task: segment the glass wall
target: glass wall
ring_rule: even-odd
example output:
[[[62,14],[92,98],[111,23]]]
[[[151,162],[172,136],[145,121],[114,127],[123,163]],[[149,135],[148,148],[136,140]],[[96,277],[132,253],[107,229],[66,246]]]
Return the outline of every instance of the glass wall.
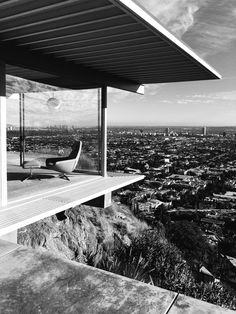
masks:
[[[19,98],[20,100],[19,94],[11,94],[7,99],[6,105],[7,105],[6,109],[7,115],[7,163],[14,166],[19,166],[20,164],[20,138],[19,107]]]
[[[96,89],[78,91],[70,90],[63,90],[17,94],[9,98],[8,103],[8,121],[7,142],[8,152],[12,155],[18,153],[19,162],[22,166],[25,161],[36,159],[43,165],[47,157],[68,156],[75,141],[82,141],[82,148],[81,155],[76,170],[96,173],[100,173],[101,167],[101,124],[100,91]]]

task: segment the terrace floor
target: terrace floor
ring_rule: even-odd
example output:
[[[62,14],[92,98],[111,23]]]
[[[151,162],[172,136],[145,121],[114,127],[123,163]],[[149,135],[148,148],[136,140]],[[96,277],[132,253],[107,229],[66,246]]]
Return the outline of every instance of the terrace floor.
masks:
[[[27,180],[23,181],[30,173],[30,169],[26,169],[22,168],[19,164],[19,158],[18,154],[12,153],[8,153],[7,160],[8,200],[9,205],[15,201],[28,199],[32,197],[37,197],[41,195],[46,193],[50,193],[60,189],[72,187],[75,185],[82,184],[93,181],[101,177],[102,176],[97,175],[82,173],[73,173],[69,175],[70,181],[65,180],[58,177],[58,172],[51,170],[49,170],[44,167],[46,161],[42,159],[44,158],[37,159],[43,167],[41,168],[32,169],[32,171],[34,178]],[[34,159],[35,156],[31,156],[30,160]]]
[[[41,249],[31,249],[1,240],[0,241],[0,313],[62,313],[99,314],[197,314],[232,314],[236,312],[198,300],[170,291],[154,286],[120,276],[79,263],[66,260],[51,254],[45,250]]]
[[[89,201],[141,180],[145,177],[141,175],[127,175],[114,173],[110,173],[107,177],[82,173],[75,173],[69,176],[71,181],[60,179],[57,173],[53,171],[44,169],[32,169],[37,178],[28,180],[22,182],[21,180],[29,174],[30,169],[23,169],[16,163],[8,162],[8,204],[4,207],[0,208],[0,236],[4,235],[32,223],[75,206]]]

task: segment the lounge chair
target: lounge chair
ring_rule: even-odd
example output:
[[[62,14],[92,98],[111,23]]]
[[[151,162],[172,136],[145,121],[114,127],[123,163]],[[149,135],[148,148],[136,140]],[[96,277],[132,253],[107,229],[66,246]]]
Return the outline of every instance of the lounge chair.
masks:
[[[52,170],[54,170],[60,173],[59,177],[67,180],[70,181],[69,177],[65,174],[69,174],[74,171],[75,168],[78,162],[80,156],[82,145],[82,141],[78,141],[73,144],[71,153],[68,157],[64,157],[50,158],[46,159],[46,168]]]

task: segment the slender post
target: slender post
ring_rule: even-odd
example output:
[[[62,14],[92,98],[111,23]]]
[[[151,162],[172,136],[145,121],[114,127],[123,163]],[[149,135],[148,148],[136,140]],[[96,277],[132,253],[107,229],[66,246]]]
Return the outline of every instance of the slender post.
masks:
[[[101,131],[102,135],[101,160],[101,172],[103,177],[106,177],[107,175],[107,88],[105,85],[102,89],[101,101],[102,105],[101,120]]]
[[[25,157],[25,96],[23,92],[22,95],[22,142],[23,140],[22,145],[23,150],[22,157],[23,163],[24,165]]]
[[[23,140],[22,123],[22,93],[20,93],[19,96],[19,115],[20,131],[19,129],[20,133],[20,139],[19,137],[20,143],[20,165],[22,168],[23,164]]]
[[[19,108],[20,114],[20,165],[23,167],[25,159],[25,106],[24,95],[25,94],[21,93],[19,95],[19,104],[20,110]]]
[[[6,83],[5,64],[4,62],[0,60],[0,207],[6,206],[7,204],[7,153],[6,146],[7,148],[6,135],[6,126],[7,128],[6,121]]]
[[[101,144],[102,140],[101,142],[102,137],[101,130],[101,88],[98,88],[98,171],[100,175],[101,173],[101,153],[102,155],[101,148]]]

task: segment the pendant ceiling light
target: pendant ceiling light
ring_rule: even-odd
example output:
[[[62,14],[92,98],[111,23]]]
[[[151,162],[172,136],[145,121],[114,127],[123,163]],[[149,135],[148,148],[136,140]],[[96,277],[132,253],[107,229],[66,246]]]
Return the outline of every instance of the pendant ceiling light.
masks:
[[[49,109],[59,109],[60,105],[60,102],[59,101],[56,97],[52,96],[54,97],[50,97],[47,101],[47,103],[46,103]]]

